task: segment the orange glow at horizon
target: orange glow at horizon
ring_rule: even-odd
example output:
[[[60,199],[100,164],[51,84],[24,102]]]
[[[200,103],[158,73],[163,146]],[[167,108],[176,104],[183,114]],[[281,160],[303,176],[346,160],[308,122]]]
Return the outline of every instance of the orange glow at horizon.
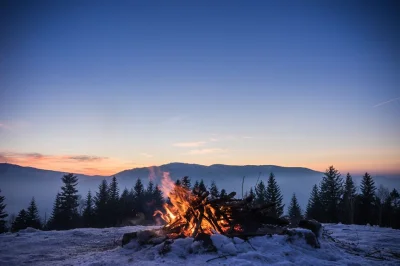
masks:
[[[5,156],[0,154],[0,163],[6,162],[23,166],[63,172],[69,172],[79,174],[108,176],[113,175],[124,170],[141,167],[148,167],[151,173],[150,177],[156,174],[151,166],[166,164],[172,161],[178,161],[186,163],[194,163],[206,165],[216,164],[239,165],[274,165],[286,167],[303,167],[318,171],[324,172],[331,164],[343,174],[348,172],[357,174],[367,172],[374,174],[400,174],[400,161],[399,157],[393,156],[379,160],[375,158],[360,158],[351,159],[344,157],[340,159],[330,157],[300,158],[296,159],[289,157],[285,160],[279,156],[276,158],[250,158],[248,157],[242,160],[240,158],[220,160],[222,159],[208,157],[207,160],[201,159],[190,162],[179,160],[163,161],[154,160],[150,163],[134,163],[113,158],[82,156],[52,155],[28,154],[21,155],[11,153]]]
[[[90,157],[80,156],[75,156],[57,155],[51,156],[34,154],[30,154],[19,156],[15,154],[12,154],[8,156],[0,156],[0,163],[6,163],[14,164],[26,167],[32,167],[42,169],[78,174],[93,175],[101,175],[106,176],[113,175],[124,170],[130,169],[138,167],[143,167],[144,165],[130,163],[115,159],[109,158]]]

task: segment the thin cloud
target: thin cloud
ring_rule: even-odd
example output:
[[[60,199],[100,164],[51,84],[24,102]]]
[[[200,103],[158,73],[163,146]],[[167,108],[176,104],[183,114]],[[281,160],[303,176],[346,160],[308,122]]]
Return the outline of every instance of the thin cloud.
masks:
[[[82,162],[91,162],[100,161],[108,158],[104,157],[95,156],[83,155],[78,155],[76,156],[67,156],[66,159],[79,161]]]
[[[173,146],[178,147],[198,147],[202,146],[207,142],[203,141],[199,141],[197,142],[188,142],[174,143]]]
[[[29,158],[42,159],[46,157],[42,154],[38,153],[27,153],[22,155]]]
[[[141,155],[147,158],[151,158],[154,156],[151,154],[145,153],[141,153]]]
[[[0,152],[0,158],[5,158],[9,159],[18,158],[35,159],[42,159],[46,157],[45,155],[38,153],[25,153],[7,152]]]
[[[86,155],[76,155],[72,156],[58,155],[46,155],[39,153],[30,153],[8,152],[0,152],[0,157],[2,161],[6,160],[12,162],[18,163],[22,161],[45,161],[43,160],[52,161],[56,161],[60,162],[65,161],[91,162],[96,162],[108,159],[107,157],[92,156]]]
[[[384,102],[379,103],[373,106],[373,108],[375,108],[389,103],[400,99],[400,97],[396,97],[398,98],[394,98]]]
[[[187,153],[190,155],[199,155],[210,154],[214,154],[225,153],[226,151],[226,150],[219,148],[209,148],[205,149],[199,149],[191,150]]]

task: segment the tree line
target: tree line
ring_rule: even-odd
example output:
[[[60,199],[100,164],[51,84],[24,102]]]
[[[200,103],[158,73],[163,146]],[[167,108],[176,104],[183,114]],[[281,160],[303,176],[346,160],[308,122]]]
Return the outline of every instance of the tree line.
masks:
[[[151,180],[145,188],[140,178],[130,190],[126,188],[120,193],[116,177],[113,177],[110,183],[103,179],[94,195],[89,190],[85,199],[81,201],[77,191],[78,177],[72,174],[67,174],[62,177],[63,185],[55,198],[51,215],[47,221],[46,217],[43,222],[40,218],[37,206],[33,197],[27,210],[21,209],[15,219],[10,220],[8,228],[6,219],[8,215],[4,211],[5,206],[4,201],[4,196],[0,196],[0,233],[8,231],[15,232],[28,227],[45,230],[64,230],[76,228],[89,227],[101,228],[125,225],[124,220],[135,219],[138,213],[143,213],[145,218],[150,221],[153,217],[154,210],[161,209],[164,202],[163,194],[158,185],[155,185]]]
[[[321,222],[328,223],[363,224],[378,225],[384,227],[400,228],[400,195],[396,189],[390,191],[382,185],[377,188],[373,179],[369,173],[364,173],[358,190],[349,172],[344,181],[341,176],[340,172],[331,165],[325,172],[322,180],[319,185],[314,185],[309,199],[305,215],[306,217],[315,219]]]
[[[109,183],[103,179],[94,195],[89,191],[85,199],[81,200],[77,190],[78,178],[72,174],[67,174],[62,177],[63,185],[55,198],[50,219],[41,221],[34,197],[31,201],[27,209],[22,209],[7,229],[4,196],[0,196],[0,233],[9,230],[13,232],[29,227],[45,230],[64,230],[82,227],[95,227],[99,228],[126,225],[125,221],[142,214],[141,224],[147,220],[149,224],[155,222],[153,215],[156,210],[161,210],[164,203],[170,203],[169,197],[165,199],[161,189],[150,180],[146,188],[139,178],[130,190],[126,188],[120,193],[115,175]],[[363,177],[360,185],[359,192],[350,174],[343,180],[338,170],[331,165],[325,172],[320,184],[313,186],[305,212],[301,209],[294,192],[287,210],[287,217],[294,225],[303,218],[312,219],[325,223],[366,224],[377,225],[385,227],[400,228],[400,196],[396,189],[390,191],[381,185],[377,190],[372,177],[367,172]],[[251,199],[250,204],[258,204],[275,203],[267,215],[281,218],[284,212],[283,196],[274,174],[271,172],[266,182],[260,180],[242,196]],[[190,177],[186,176],[175,181],[175,186],[183,187],[197,194],[209,190],[211,199],[227,197],[227,190],[219,189],[213,180],[208,188],[203,180],[197,181],[192,185]]]

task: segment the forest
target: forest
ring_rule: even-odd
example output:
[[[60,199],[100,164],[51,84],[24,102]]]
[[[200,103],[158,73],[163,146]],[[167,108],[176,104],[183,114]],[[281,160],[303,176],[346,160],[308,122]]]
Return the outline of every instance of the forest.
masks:
[[[89,191],[84,199],[80,196],[77,189],[78,179],[73,173],[62,175],[62,186],[60,191],[55,197],[52,213],[47,217],[41,218],[34,197],[26,208],[21,210],[17,215],[9,215],[5,212],[6,198],[0,194],[0,233],[9,232],[15,232],[28,227],[44,230],[66,230],[76,228],[96,228],[115,227],[140,224],[144,225],[161,224],[161,219],[153,213],[157,210],[163,210],[163,204],[171,204],[167,196],[163,194],[159,186],[150,180],[146,186],[139,178],[131,189],[125,188],[121,193],[115,175],[109,183],[103,179],[95,192]],[[395,188],[391,191],[383,186],[376,187],[373,177],[369,173],[365,173],[358,188],[348,172],[344,179],[339,171],[331,165],[325,172],[320,182],[312,187],[307,206],[304,210],[299,206],[295,192],[291,195],[290,206],[284,206],[282,193],[273,173],[270,174],[267,180],[258,180],[254,187],[242,194],[242,198],[250,198],[253,204],[275,203],[274,207],[269,211],[271,216],[287,218],[293,226],[303,218],[316,220],[323,223],[335,223],[368,225],[376,225],[382,227],[400,228],[400,194]],[[210,192],[209,197],[215,199],[227,197],[229,193],[224,189],[219,189],[214,180],[208,187],[203,180],[192,182],[189,176],[176,180],[174,185],[182,187],[190,191],[198,193],[206,190]]]

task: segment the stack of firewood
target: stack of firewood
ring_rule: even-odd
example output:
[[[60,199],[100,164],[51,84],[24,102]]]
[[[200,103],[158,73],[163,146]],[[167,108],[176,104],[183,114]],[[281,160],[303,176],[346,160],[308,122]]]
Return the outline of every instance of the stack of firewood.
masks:
[[[253,204],[253,198],[249,197],[242,199],[235,199],[235,191],[221,198],[211,199],[208,191],[199,192],[195,190],[194,197],[188,197],[189,205],[185,214],[177,217],[173,223],[165,225],[163,229],[169,238],[176,238],[188,236],[195,237],[200,233],[211,234],[215,232],[231,237],[238,236],[246,236],[265,235],[265,231],[261,229],[267,225],[283,228],[289,224],[287,220],[271,216],[267,212],[276,204],[272,203],[257,205]]]

